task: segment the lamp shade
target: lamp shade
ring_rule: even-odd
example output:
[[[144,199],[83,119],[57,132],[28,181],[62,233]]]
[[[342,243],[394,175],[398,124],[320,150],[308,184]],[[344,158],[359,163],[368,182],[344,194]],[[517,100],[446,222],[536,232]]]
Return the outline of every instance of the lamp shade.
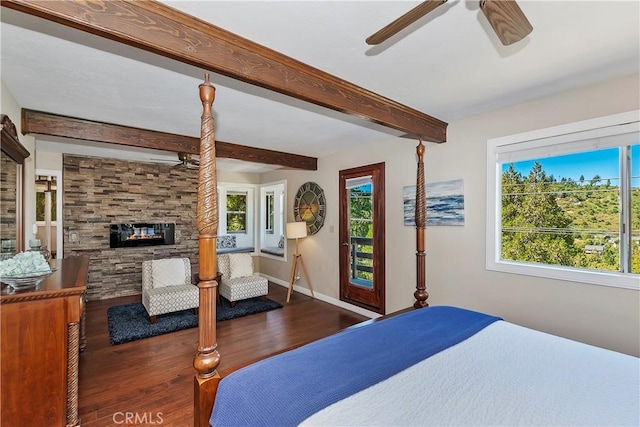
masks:
[[[307,226],[306,222],[293,222],[286,224],[286,234],[287,238],[291,239],[298,238],[302,238],[307,236]]]

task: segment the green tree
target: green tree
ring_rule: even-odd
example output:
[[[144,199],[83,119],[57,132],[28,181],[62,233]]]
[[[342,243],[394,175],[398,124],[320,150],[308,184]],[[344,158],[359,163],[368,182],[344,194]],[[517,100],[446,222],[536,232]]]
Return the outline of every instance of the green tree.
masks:
[[[226,201],[227,209],[227,232],[234,233],[242,233],[246,232],[246,222],[247,200],[247,193],[228,193]]]
[[[36,221],[45,221],[45,192],[36,192]],[[55,222],[57,219],[56,215],[57,211],[56,207],[57,201],[57,191],[51,191],[51,220]]]
[[[631,269],[632,273],[640,273],[640,242],[633,242],[632,245]]]
[[[505,259],[571,266],[575,265],[573,259],[577,252],[574,246],[574,237],[568,230],[572,222],[571,218],[565,214],[557,202],[555,192],[548,188],[550,183],[540,164],[535,162],[527,178],[523,178],[512,165],[503,174],[502,180],[503,184],[502,211],[503,227],[507,232],[503,231],[502,250],[502,255]]]
[[[350,236],[372,239],[373,235],[373,198],[371,184],[349,189],[350,232]],[[355,263],[362,266],[373,267],[373,257],[360,256],[361,253],[373,253],[373,246],[371,240],[359,241],[356,245],[355,252],[351,256],[356,256]],[[357,274],[357,278],[373,281],[373,274],[369,272],[358,269]]]
[[[351,189],[349,195],[350,203],[349,207],[350,211],[350,232],[351,236],[362,237],[373,237],[373,232],[372,223],[373,219],[372,204],[372,193],[368,186],[363,186]]]
[[[502,174],[502,222],[503,226],[514,226],[517,218],[522,208],[523,177],[515,168],[513,163],[511,163],[507,171]]]

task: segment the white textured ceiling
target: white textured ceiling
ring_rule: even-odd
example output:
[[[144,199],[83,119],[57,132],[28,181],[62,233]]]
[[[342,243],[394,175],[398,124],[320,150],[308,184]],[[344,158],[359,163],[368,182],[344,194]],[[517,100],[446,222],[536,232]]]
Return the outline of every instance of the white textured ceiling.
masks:
[[[477,1],[452,0],[381,45],[373,47],[364,43],[365,38],[419,3],[414,1],[164,1],[169,5],[377,93],[448,122],[583,85],[640,72],[640,2],[634,1],[518,1],[535,30],[525,40],[508,47],[502,46],[479,10]],[[76,117],[199,137],[201,107],[197,88],[205,71],[17,12],[2,7],[1,48],[1,78],[21,107]],[[211,78],[216,87],[216,140],[319,157],[376,141],[391,141],[400,134],[345,115],[216,75]],[[140,154],[156,157],[158,153]]]

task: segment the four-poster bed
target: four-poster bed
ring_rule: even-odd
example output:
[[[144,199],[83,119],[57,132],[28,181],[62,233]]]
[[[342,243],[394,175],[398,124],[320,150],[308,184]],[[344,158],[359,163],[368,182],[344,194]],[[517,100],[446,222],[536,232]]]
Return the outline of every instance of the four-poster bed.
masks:
[[[427,307],[425,248],[426,207],[424,172],[424,147],[421,140],[417,148],[416,229],[417,279],[414,310],[352,327],[340,333],[260,361],[221,378],[216,370],[220,362],[216,341],[215,300],[217,206],[214,133],[212,106],[215,91],[207,74],[199,89],[203,105],[197,214],[200,253],[199,274],[200,279],[199,344],[195,359],[194,422],[197,426],[347,425],[639,425],[640,393],[638,383],[640,364],[637,358],[546,334],[511,324],[497,317],[453,307]]]
[[[216,241],[218,224],[217,188],[214,122],[212,109],[215,96],[215,89],[210,81],[209,73],[205,73],[205,82],[198,87],[203,109],[201,121],[200,158],[196,220],[199,233],[199,295],[200,299],[199,322],[199,341],[198,350],[194,360],[194,366],[197,372],[194,391],[194,425],[208,425],[208,418],[211,411],[221,376],[215,371],[220,362],[220,356],[217,351],[216,332],[216,308],[215,304],[218,284],[215,280],[217,269]],[[414,308],[427,307],[425,244],[426,212],[426,194],[424,174],[424,146],[421,139],[417,148],[418,161],[416,187],[416,237],[417,281]]]

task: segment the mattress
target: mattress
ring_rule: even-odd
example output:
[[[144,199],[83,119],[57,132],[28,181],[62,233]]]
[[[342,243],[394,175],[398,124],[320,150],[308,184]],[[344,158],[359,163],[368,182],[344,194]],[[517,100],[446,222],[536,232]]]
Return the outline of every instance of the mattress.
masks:
[[[335,335],[263,361],[233,373],[221,381],[210,422],[215,426],[274,426],[297,425],[350,426],[469,425],[639,425],[640,363],[638,358],[579,343],[511,324],[493,316],[453,307],[431,307],[354,327]]]
[[[470,338],[423,361],[386,380],[325,408],[300,424],[309,426],[570,426],[640,426],[640,364],[637,358],[579,343],[500,321],[488,326]]]

